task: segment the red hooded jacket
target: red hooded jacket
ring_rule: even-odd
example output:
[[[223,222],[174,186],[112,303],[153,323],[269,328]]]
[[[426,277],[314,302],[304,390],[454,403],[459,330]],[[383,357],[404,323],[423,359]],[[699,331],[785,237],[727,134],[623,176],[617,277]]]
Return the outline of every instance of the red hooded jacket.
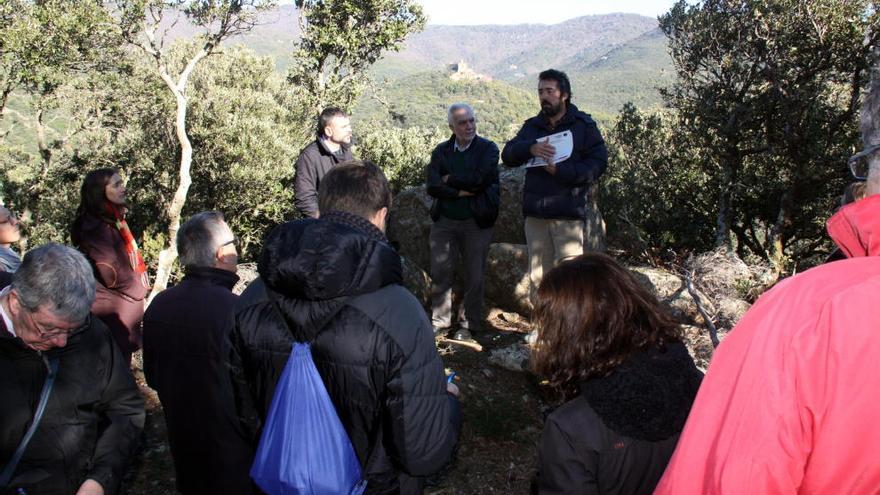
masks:
[[[880,285],[880,194],[844,207],[826,223],[830,234],[850,259],[825,264],[785,280],[763,295],[722,343],[716,353],[696,399],[677,448],[655,494],[713,494],[878,493],[880,485]]]

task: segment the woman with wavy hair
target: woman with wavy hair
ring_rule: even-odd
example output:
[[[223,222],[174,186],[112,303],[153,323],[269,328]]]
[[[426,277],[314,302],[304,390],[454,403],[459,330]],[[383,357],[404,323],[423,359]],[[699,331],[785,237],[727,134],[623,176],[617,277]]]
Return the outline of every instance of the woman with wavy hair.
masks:
[[[678,325],[631,273],[610,257],[600,254],[585,254],[563,262],[545,275],[536,295],[535,320],[538,334],[532,357],[532,368],[569,401],[548,416],[541,440],[539,469],[532,486],[533,494],[634,494],[651,493],[669,461],[699,386],[702,376],[679,337]]]
[[[144,311],[144,301],[149,289],[149,281],[145,265],[133,236],[125,220],[127,208],[125,186],[117,170],[107,168],[91,171],[85,176],[81,189],[81,201],[71,228],[72,243],[87,256],[93,267],[98,284],[96,298],[91,311],[109,327],[121,351],[130,359],[131,353],[141,347],[142,332],[141,327]]]

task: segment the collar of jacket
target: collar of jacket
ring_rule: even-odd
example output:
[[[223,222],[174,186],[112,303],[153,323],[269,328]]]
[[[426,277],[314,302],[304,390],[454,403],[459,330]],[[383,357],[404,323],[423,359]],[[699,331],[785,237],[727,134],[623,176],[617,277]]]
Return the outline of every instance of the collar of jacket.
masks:
[[[197,280],[204,281],[213,285],[219,285],[231,290],[239,280],[239,276],[235,273],[231,272],[227,270],[213,267],[190,267],[185,269],[185,276],[183,281],[190,280]]]
[[[372,223],[362,217],[347,212],[332,210],[321,216],[325,220],[339,224],[348,226],[357,230],[373,240],[387,243],[388,239],[384,233]]]
[[[827,221],[826,226],[829,235],[848,257],[871,256],[880,256],[880,193],[844,206]]]
[[[569,126],[573,124],[575,120],[581,120],[588,124],[592,120],[589,115],[579,110],[577,106],[573,104],[569,104],[563,117],[551,129],[549,121],[543,113],[540,113],[531,119],[536,126],[550,132],[554,131],[562,126]]]
[[[650,441],[660,441],[680,432],[684,425],[703,375],[696,367],[685,346],[677,342],[666,345],[664,349],[650,349],[637,352],[606,376],[591,379],[581,384],[581,393],[606,426],[617,433],[631,438]]]
[[[318,137],[320,138],[316,138],[316,141],[321,154],[334,157],[338,156],[327,148],[324,138]],[[346,154],[347,150],[348,150],[349,146],[342,144],[340,150],[342,155]]]
[[[463,153],[468,153],[472,151],[484,138],[477,134],[476,133],[468,147]],[[456,136],[453,134],[444,144],[445,148],[448,153],[452,153],[455,149]]]

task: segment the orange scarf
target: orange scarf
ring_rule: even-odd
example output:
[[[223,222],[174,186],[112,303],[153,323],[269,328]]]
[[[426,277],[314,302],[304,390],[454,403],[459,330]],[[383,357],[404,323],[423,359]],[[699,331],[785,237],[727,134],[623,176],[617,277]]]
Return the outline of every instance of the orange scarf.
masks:
[[[108,201],[105,206],[111,217],[115,220],[115,224],[123,239],[129,262],[137,277],[138,277],[145,288],[149,288],[149,280],[145,263],[139,252],[138,247],[124,217],[124,209]]]

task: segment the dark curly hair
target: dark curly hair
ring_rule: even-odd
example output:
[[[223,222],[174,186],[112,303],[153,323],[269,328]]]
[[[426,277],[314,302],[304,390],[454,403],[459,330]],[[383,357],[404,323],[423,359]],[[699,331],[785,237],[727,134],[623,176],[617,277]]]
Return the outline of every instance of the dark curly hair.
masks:
[[[538,338],[532,353],[532,368],[539,375],[547,378],[550,385],[567,397],[576,394],[578,384],[591,378],[605,376],[639,350],[655,347],[662,347],[671,342],[680,341],[678,325],[660,305],[655,297],[637,281],[633,274],[608,255],[589,253],[563,262],[545,274],[537,292],[534,321],[538,332]]]

